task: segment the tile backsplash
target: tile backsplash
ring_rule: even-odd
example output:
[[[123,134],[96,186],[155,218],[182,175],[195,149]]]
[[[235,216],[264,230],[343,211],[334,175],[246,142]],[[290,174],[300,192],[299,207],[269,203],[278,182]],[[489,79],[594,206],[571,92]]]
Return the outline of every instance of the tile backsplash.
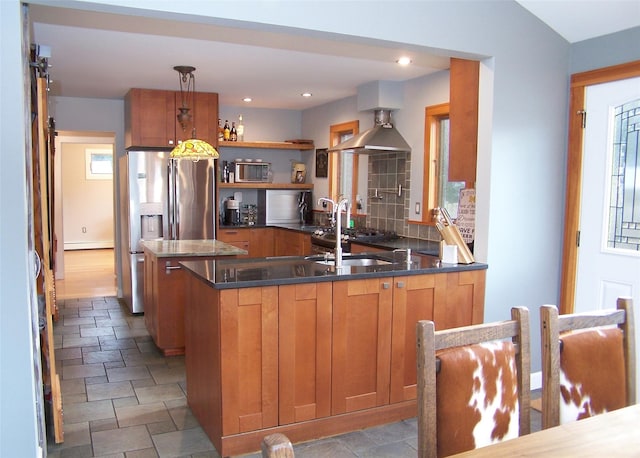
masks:
[[[440,240],[440,236],[437,230],[433,226],[419,225],[411,225],[406,222],[410,219],[410,199],[411,155],[407,153],[377,153],[369,155],[367,214],[366,221],[366,226],[388,231],[395,231],[398,235],[429,240]]]

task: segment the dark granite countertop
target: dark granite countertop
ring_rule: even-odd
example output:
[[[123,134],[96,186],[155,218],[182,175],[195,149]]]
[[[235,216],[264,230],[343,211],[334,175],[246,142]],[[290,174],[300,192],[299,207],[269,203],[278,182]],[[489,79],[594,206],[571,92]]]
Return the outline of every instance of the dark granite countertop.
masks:
[[[182,266],[210,284],[214,289],[227,289],[330,281],[440,273],[487,269],[488,265],[481,263],[465,264],[441,264],[437,257],[425,256],[412,256],[411,265],[407,266],[405,253],[371,253],[366,256],[379,258],[392,262],[384,265],[356,266],[347,266],[338,271],[334,266],[320,263],[305,257],[282,257],[214,260],[197,260],[181,262]],[[350,256],[354,258],[366,255],[359,254]],[[351,257],[345,254],[345,259]]]

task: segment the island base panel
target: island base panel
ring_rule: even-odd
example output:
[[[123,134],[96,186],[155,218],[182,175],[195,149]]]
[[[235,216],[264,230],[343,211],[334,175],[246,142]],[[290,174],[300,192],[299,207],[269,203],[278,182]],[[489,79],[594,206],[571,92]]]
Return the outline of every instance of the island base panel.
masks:
[[[371,427],[382,425],[417,417],[417,402],[413,400],[344,414],[297,423],[258,430],[214,439],[205,428],[205,431],[222,457],[234,456],[250,453],[259,452],[262,439],[269,434],[280,433],[285,434],[293,444],[328,437]]]

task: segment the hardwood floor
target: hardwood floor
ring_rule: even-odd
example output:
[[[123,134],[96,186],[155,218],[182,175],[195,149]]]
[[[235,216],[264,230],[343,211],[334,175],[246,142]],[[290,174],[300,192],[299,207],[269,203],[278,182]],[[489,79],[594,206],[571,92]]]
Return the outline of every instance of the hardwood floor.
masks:
[[[93,249],[91,250],[69,250],[64,252],[64,279],[56,280],[56,299],[62,299],[117,296],[116,283],[114,249]]]

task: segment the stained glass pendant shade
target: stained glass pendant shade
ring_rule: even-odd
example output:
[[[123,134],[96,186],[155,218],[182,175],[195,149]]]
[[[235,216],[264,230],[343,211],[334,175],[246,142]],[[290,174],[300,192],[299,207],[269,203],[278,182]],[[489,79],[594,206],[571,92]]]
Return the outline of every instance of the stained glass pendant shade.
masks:
[[[171,151],[170,158],[184,158],[196,161],[200,159],[218,158],[219,154],[214,147],[205,141],[196,139],[195,118],[195,77],[193,73],[196,67],[188,66],[176,66],[174,68],[179,74],[181,104],[177,118],[184,131],[188,124],[192,122],[192,138],[181,142]],[[188,101],[192,101],[190,109]],[[189,112],[193,111],[193,115]]]
[[[193,139],[188,139],[180,143],[171,151],[170,156],[172,158],[183,158],[195,160],[213,158],[219,158],[219,154],[213,146],[203,140]]]

